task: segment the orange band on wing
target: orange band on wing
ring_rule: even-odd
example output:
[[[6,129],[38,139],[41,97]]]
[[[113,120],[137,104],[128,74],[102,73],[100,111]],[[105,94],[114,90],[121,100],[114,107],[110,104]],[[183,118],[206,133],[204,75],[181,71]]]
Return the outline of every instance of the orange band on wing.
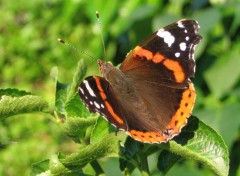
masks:
[[[189,88],[184,91],[182,95],[182,100],[181,100],[179,108],[173,116],[170,123],[169,124],[167,128],[168,129],[173,129],[173,135],[174,133],[176,134],[180,132],[182,127],[186,125],[188,119],[192,112],[193,107],[194,107],[196,95],[193,84],[190,81],[189,83]]]
[[[101,98],[103,99],[105,104],[108,111],[117,122],[122,125],[124,124],[123,120],[115,113],[112,107],[107,100],[107,98],[106,94],[105,94],[100,82],[100,79],[98,77],[94,76],[92,77],[95,79],[97,87],[100,93]]]
[[[179,62],[173,60],[167,59],[166,59],[163,61],[163,65],[170,70],[173,71],[175,78],[177,82],[183,82],[185,78],[185,74],[180,64],[179,63]]]
[[[159,63],[165,59],[164,56],[158,53],[154,55],[153,54],[152,52],[142,48],[143,47],[137,46],[136,46],[133,52],[133,57],[140,56],[140,57],[144,57],[148,60],[152,60],[155,63]]]
[[[153,53],[152,52],[142,48],[143,47],[137,46],[134,48],[133,55],[133,57],[136,57],[137,55],[141,57],[145,57],[148,59],[146,60],[151,60],[153,57]]]
[[[154,55],[152,59],[154,63],[159,63],[163,61],[165,59],[166,59],[164,56],[158,53]]]
[[[103,100],[106,100],[107,98],[106,94],[104,92],[100,92],[100,96],[101,96]]]
[[[100,92],[104,92],[104,90],[103,90],[101,85],[100,80],[98,77],[94,76],[92,77],[95,79],[97,87]]]
[[[107,102],[109,101],[104,101],[107,108],[109,112],[118,123],[122,125],[124,124],[123,120],[116,114],[115,113],[113,109],[112,110],[112,106]]]
[[[156,53],[154,56],[153,53],[151,51],[141,48],[143,47],[137,46],[136,46],[133,51],[133,58],[144,57],[148,60],[152,60],[154,63],[158,63],[162,62],[165,67],[170,70],[173,71],[174,75],[175,78],[177,82],[183,82],[185,79],[185,74],[179,62],[166,58],[165,56],[159,53]]]
[[[129,130],[131,131],[127,131],[127,132],[130,136],[136,140],[146,143],[156,143],[167,142],[168,139],[162,135],[162,132],[143,132],[135,130]]]

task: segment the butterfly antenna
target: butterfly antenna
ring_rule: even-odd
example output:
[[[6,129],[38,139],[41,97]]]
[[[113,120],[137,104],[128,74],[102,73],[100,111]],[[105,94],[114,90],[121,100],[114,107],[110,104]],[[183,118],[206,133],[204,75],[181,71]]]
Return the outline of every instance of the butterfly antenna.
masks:
[[[94,60],[98,60],[89,54],[81,50],[80,50],[74,46],[68,43],[61,39],[58,39],[59,42],[66,45],[71,48],[77,51],[77,52],[81,52],[80,53],[85,55]]]
[[[104,52],[104,57],[106,60],[106,50],[103,36],[102,27],[100,19],[99,13],[100,12],[96,11],[96,15],[98,22],[99,29],[101,33],[102,44]]]

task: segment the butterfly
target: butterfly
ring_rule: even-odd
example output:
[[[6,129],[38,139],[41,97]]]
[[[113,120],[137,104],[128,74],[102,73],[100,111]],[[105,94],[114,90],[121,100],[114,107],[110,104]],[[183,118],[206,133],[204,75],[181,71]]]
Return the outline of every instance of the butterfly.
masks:
[[[193,83],[190,79],[195,73],[195,67],[194,50],[196,45],[198,44],[202,37],[198,34],[199,26],[197,21],[189,19],[183,19],[162,28],[152,34],[130,51],[124,60],[121,64],[119,69],[113,66],[111,63],[98,60],[98,64],[103,77],[95,76],[89,76],[80,83],[78,90],[81,99],[90,112],[98,113],[118,129],[123,130],[134,139],[146,143],[159,143],[167,141],[180,133],[182,128],[187,124],[187,121],[192,112],[195,102],[196,95]]]

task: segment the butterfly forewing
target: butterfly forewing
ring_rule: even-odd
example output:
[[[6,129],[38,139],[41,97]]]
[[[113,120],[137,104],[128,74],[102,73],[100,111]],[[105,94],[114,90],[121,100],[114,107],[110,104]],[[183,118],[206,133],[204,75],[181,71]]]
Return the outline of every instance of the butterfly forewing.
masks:
[[[98,113],[108,120],[110,123],[117,127],[117,128],[126,130],[127,129],[126,125],[125,120],[121,111],[119,108],[118,103],[115,99],[115,97],[113,93],[113,91],[111,91],[111,87],[107,81],[104,78],[96,76],[91,76],[83,80],[83,81],[79,86],[78,90],[80,97],[89,111],[94,113]]]
[[[199,26],[197,22],[193,20],[185,20],[181,20],[177,22],[160,29],[154,33],[132,50],[122,64],[120,68],[123,72],[127,72],[133,69],[138,69],[138,67],[144,67],[143,65],[150,67],[152,70],[153,74],[157,74],[160,79],[166,80],[173,80],[174,82],[185,83],[187,84],[188,78],[194,76],[195,70],[194,49],[197,43],[200,41],[201,37],[198,33]],[[150,64],[155,64],[155,67],[148,66]],[[161,68],[164,67],[167,71]]]

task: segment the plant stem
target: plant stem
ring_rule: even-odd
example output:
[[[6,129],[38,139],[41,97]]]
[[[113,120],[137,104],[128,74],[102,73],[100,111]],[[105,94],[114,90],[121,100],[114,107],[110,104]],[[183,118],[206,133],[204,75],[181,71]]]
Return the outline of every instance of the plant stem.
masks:
[[[94,160],[90,163],[96,174],[97,175],[105,174],[104,173],[104,172],[97,160]]]

